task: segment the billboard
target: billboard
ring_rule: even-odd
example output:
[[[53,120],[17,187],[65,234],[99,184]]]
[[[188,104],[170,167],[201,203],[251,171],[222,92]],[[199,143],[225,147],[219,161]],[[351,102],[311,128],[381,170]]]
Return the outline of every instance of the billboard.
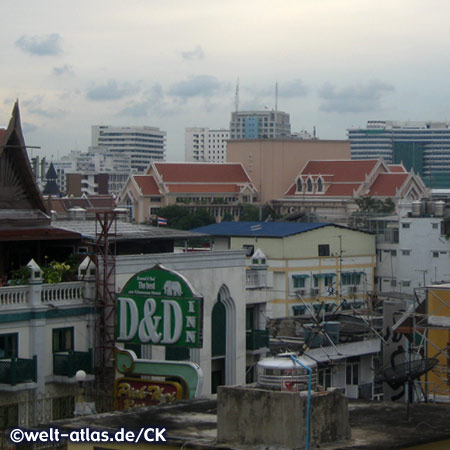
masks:
[[[179,346],[191,348],[202,348],[203,312],[203,299],[195,293],[189,282],[181,274],[158,265],[149,269],[135,274],[126,284],[117,298],[116,309],[117,326],[116,337],[118,342],[172,346]]]

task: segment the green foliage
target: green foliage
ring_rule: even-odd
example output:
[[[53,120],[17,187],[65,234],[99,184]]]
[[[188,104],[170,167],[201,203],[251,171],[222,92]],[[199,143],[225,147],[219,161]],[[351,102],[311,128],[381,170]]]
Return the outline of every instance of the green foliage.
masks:
[[[29,280],[31,276],[31,269],[27,266],[22,266],[18,269],[12,271],[9,278],[8,285],[25,285],[29,283]]]
[[[246,205],[241,207],[239,221],[260,221],[260,208],[256,206],[252,205]],[[280,217],[269,205],[263,205],[261,213],[261,220],[264,221],[270,217],[270,218],[274,220]]]
[[[376,199],[370,196],[363,196],[356,199],[355,201],[358,207],[360,212],[371,213],[380,213],[389,214],[395,212],[395,205],[394,201],[390,198],[384,200],[380,199]]]
[[[43,283],[59,283],[63,281],[63,276],[71,270],[70,265],[63,262],[52,261],[47,267],[43,268]]]
[[[169,227],[177,229],[187,230],[215,223],[215,219],[212,215],[208,213],[206,209],[201,208],[196,211],[191,213],[188,208],[178,205],[173,205],[162,208],[158,211],[158,215],[167,219]]]

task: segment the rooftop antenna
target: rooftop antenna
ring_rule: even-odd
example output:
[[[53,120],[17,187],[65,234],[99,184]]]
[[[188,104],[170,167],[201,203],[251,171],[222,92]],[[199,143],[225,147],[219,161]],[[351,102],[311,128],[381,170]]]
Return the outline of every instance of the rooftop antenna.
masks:
[[[278,105],[278,82],[276,82],[275,89],[275,123],[277,123],[277,119]]]
[[[235,112],[237,113],[239,110],[239,78],[237,78],[236,88],[235,93]]]

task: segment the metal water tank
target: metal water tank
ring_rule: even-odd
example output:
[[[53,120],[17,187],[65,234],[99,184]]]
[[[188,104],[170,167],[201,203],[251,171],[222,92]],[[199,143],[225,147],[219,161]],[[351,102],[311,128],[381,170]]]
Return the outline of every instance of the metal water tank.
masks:
[[[258,385],[265,388],[277,390],[282,390],[283,387],[296,386],[298,391],[307,389],[309,376],[309,371],[299,364],[291,359],[291,354],[303,364],[312,370],[312,388],[315,388],[317,384],[317,363],[310,359],[295,355],[291,353],[286,353],[263,359],[257,363],[258,377]]]
[[[441,201],[437,201],[435,204],[435,208],[434,213],[436,217],[442,217],[444,216],[444,212],[445,202]]]
[[[416,200],[411,203],[412,209],[412,216],[415,217],[420,217],[421,213],[421,209],[422,203],[420,200]]]

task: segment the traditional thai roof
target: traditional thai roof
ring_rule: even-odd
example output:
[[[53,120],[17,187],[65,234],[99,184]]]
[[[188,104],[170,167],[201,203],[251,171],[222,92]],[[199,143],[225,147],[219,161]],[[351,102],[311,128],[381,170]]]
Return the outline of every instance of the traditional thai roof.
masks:
[[[166,162],[162,163],[154,163],[153,166],[164,181],[166,183],[252,183],[241,163],[226,163],[222,164],[210,163],[175,163]]]
[[[312,161],[307,162],[285,194],[285,197],[305,198],[352,197],[366,195],[384,197],[396,197],[407,180],[414,178],[421,190],[426,189],[418,176],[407,172],[402,164],[387,165],[382,159],[374,160],[334,160]],[[314,185],[312,191],[307,190],[308,182]],[[298,189],[299,179],[303,185],[300,192]],[[320,179],[322,189],[317,188]]]

